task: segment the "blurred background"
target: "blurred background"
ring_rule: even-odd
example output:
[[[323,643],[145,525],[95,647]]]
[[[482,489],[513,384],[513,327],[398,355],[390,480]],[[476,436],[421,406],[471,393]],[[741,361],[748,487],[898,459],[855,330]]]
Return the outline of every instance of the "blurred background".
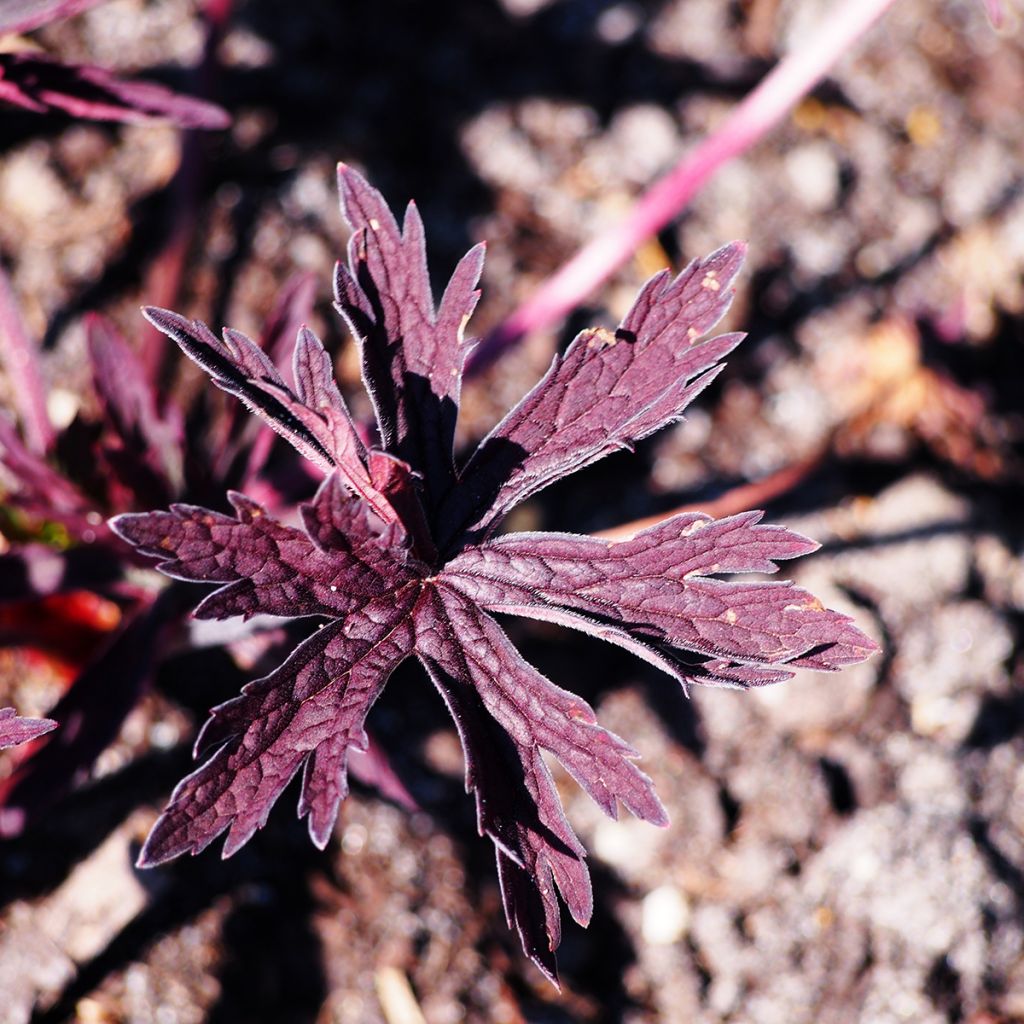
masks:
[[[465,386],[460,444],[476,442],[583,325],[618,322],[644,278],[742,237],[751,247],[727,326],[750,335],[682,424],[547,491],[515,514],[511,527],[601,531],[692,503],[720,514],[756,507],[824,544],[791,573],[826,603],[854,615],[885,653],[839,675],[809,674],[762,692],[698,691],[688,701],[667,678],[588,639],[538,625],[510,624],[518,644],[549,677],[589,698],[603,723],[638,747],[673,820],[668,830],[608,819],[560,774],[568,815],[589,850],[597,910],[589,931],[566,922],[560,994],[528,963],[503,921],[489,842],[478,838],[456,737],[433,690],[417,670],[397,676],[369,720],[394,773],[390,786],[354,786],[327,852],[313,850],[285,795],[266,829],[228,863],[215,852],[140,874],[132,866],[142,837],[189,764],[189,747],[208,707],[237,691],[278,638],[199,632],[185,620],[161,620],[159,654],[126,669],[103,652],[141,617],[124,590],[98,584],[39,595],[13,578],[23,548],[66,556],[90,540],[20,511],[17,473],[1,476],[0,705],[43,716],[90,670],[93,688],[75,722],[99,719],[93,752],[52,766],[29,785],[39,812],[8,819],[0,849],[0,1022],[251,1022],[674,1022],[1000,1024],[1024,1020],[1024,464],[1024,55],[1014,7],[998,32],[975,0],[901,0],[769,137],[719,170],[675,224],[649,243],[561,329],[530,336]],[[115,123],[5,108],[0,112],[0,257],[41,367],[50,419],[79,441],[99,415],[87,348],[86,313],[103,313],[180,403],[206,391],[198,371],[148,338],[137,307],[151,301],[258,336],[297,271],[316,283],[310,322],[327,342],[355,414],[369,415],[351,342],[329,305],[332,267],[346,245],[333,178],[338,159],[359,167],[398,209],[414,196],[425,219],[432,270],[439,285],[472,242],[489,240],[475,333],[483,335],[700,140],[838,4],[833,0],[480,0],[449,2],[111,0],[0,44],[154,80],[223,106],[231,127],[198,133],[167,123]],[[71,442],[50,452],[50,465],[96,495],[96,524],[124,498]],[[0,402],[14,417],[21,412],[8,335]],[[24,780],[35,749],[4,752],[0,774]],[[223,18],[204,59],[208,19]]]

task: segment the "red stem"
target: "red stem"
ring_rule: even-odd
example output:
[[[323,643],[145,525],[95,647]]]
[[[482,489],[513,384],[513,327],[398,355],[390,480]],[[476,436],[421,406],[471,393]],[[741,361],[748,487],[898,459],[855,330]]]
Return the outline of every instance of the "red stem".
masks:
[[[732,112],[724,123],[692,152],[682,158],[675,168],[648,190],[625,218],[593,239],[541,286],[542,287],[484,339],[470,360],[468,372],[478,372],[491,363],[502,350],[532,332],[560,321],[635,253],[638,247],[677,217],[700,188],[721,164],[751,147],[773,127],[807,94],[895,0],[843,0],[834,14],[794,51],[785,57]]]
[[[752,508],[762,508],[769,502],[791,491],[821,466],[831,447],[827,444],[809,457],[781,468],[763,479],[734,487],[714,499],[702,502],[684,504],[667,511],[597,532],[593,536],[612,541],[622,541],[630,538],[641,531],[682,513],[702,512],[716,519],[731,516]]]

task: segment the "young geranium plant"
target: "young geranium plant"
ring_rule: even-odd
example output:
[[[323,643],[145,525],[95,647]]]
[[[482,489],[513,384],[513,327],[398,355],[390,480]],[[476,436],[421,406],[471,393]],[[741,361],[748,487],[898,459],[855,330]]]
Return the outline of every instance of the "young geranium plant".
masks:
[[[190,505],[116,517],[111,526],[174,578],[220,585],[194,611],[200,619],[263,614],[324,620],[281,666],[212,711],[195,744],[203,765],[180,783],[141,851],[140,864],[150,867],[186,852],[198,853],[225,831],[224,856],[234,853],[266,822],[273,804],[301,768],[300,810],[318,847],[327,844],[347,788],[347,753],[366,744],[365,717],[396,666],[417,657],[452,712],[465,750],[467,788],[475,793],[479,830],[494,842],[506,914],[529,956],[554,981],[560,932],[559,892],[576,922],[587,924],[593,903],[584,849],[568,823],[541,751],[550,751],[609,816],[620,802],[642,820],[665,826],[668,817],[629,744],[601,727],[586,701],[548,680],[522,658],[492,613],[511,614],[561,623],[631,650],[680,682],[745,687],[782,681],[796,668],[834,670],[869,657],[876,645],[843,616],[789,582],[734,581],[732,573],[776,571],[776,562],[813,551],[816,544],[751,512],[716,521],[702,514],[681,514],[620,543],[555,532],[494,535],[507,512],[546,486],[676,420],[718,373],[742,334],[705,337],[727,310],[744,249],[735,243],[691,264],[674,279],[666,271],[649,280],[617,330],[586,329],[461,467],[454,462],[453,443],[463,365],[471,345],[464,330],[477,301],[484,247],[475,247],[460,261],[437,307],[431,295],[421,218],[411,203],[401,229],[382,197],[351,169],[340,168],[342,210],[352,229],[348,263],[336,269],[336,304],[356,337],[379,428],[378,445],[367,446],[353,424],[321,342],[307,328],[299,331],[290,385],[256,344],[232,329],[219,339],[202,323],[153,307],[144,312],[224,389],[242,400],[326,474],[297,527],[283,523],[242,493],[230,493],[234,516]]]

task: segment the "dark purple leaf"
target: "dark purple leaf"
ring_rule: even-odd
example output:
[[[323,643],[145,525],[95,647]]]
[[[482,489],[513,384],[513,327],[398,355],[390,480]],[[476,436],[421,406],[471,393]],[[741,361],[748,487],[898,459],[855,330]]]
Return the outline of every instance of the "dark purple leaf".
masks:
[[[0,0],[0,33],[20,33],[29,31],[52,21],[72,16],[100,3],[105,0]]]
[[[383,519],[393,521],[396,517],[389,504],[370,482],[365,450],[334,380],[329,357],[318,338],[306,328],[300,330],[293,357],[294,391],[288,387],[268,355],[245,335],[227,328],[221,341],[203,322],[189,320],[170,311],[149,307],[143,311],[149,321],[179,345],[183,351],[211,376],[218,386],[237,397],[314,464],[327,472],[335,468],[347,487],[364,498]]]
[[[94,536],[102,527],[102,521],[83,494],[63,476],[51,468],[42,457],[29,451],[21,440],[13,423],[0,413],[0,464],[14,480],[14,490],[4,498],[36,519],[60,521],[76,537],[88,534]]]
[[[693,261],[674,281],[666,270],[648,281],[616,332],[601,328],[587,330],[578,335],[563,356],[557,356],[545,376],[501,422],[475,452],[461,474],[460,484],[446,503],[442,520],[447,540],[465,530],[485,534],[509,509],[553,482],[643,438],[679,418],[686,407],[723,369],[719,361],[742,341],[741,333],[700,340],[724,315],[734,295],[731,285],[742,263],[746,246],[735,242],[700,261]]]
[[[580,697],[557,687],[524,660],[495,621],[467,596],[441,584],[427,591],[417,611],[417,653],[475,690],[487,710],[517,744],[532,751],[542,748],[553,753],[607,815],[617,818],[616,797],[636,816],[656,824],[667,824],[667,817],[647,778],[629,759],[640,757],[635,750],[597,725],[593,710]]]
[[[459,262],[436,311],[427,266],[423,225],[416,206],[410,202],[401,231],[382,195],[352,169],[340,164],[338,173],[342,212],[353,232],[349,244],[349,265],[337,264],[335,284],[336,306],[350,326],[361,347],[364,378],[373,401],[385,449],[399,456],[423,473],[428,508],[432,508],[452,480],[454,469],[452,450],[463,366],[469,347],[464,330],[479,298],[477,285],[483,264],[484,247],[478,244]]]
[[[789,583],[727,581],[710,578],[717,573],[776,572],[776,561],[812,552],[818,545],[784,528],[758,524],[762,514],[754,512],[716,521],[695,512],[676,516],[625,541],[613,542],[567,534],[512,534],[464,551],[448,564],[442,577],[489,609],[528,615],[535,606],[542,617],[594,632],[585,622],[570,622],[580,612],[590,621],[621,627],[639,642],[672,647],[730,662],[835,669],[864,660],[874,648],[845,615],[825,610],[811,594]]]
[[[316,291],[315,276],[310,272],[293,275],[281,290],[269,315],[260,339],[260,347],[279,370],[292,364],[297,337],[300,331],[311,319]],[[263,430],[257,437],[254,430],[243,477],[245,481],[255,479],[263,468],[270,453],[274,434]],[[256,421],[247,420],[251,426],[256,427]]]
[[[3,340],[0,359],[7,378],[13,406],[17,411],[28,448],[31,452],[41,455],[52,449],[56,434],[47,407],[40,347],[27,329],[19,302],[8,276],[0,265],[0,336]]]
[[[57,727],[57,722],[45,719],[18,718],[15,708],[2,708],[0,712],[0,748],[5,748],[17,745],[39,737]]]
[[[96,314],[86,318],[87,344],[96,392],[101,402],[114,444],[105,454],[115,472],[138,497],[157,491],[164,501],[182,490],[184,473],[182,456],[183,426],[180,413],[170,407],[166,416],[161,416],[156,405],[156,398],[142,365],[132,349],[109,320]]]
[[[176,579],[227,584],[206,597],[195,611],[196,617],[218,619],[238,615],[267,614],[294,617],[310,615],[344,615],[370,598],[386,594],[411,577],[399,527],[379,525],[365,504],[343,493],[334,474],[323,483],[314,501],[302,510],[308,532],[287,526],[267,514],[263,507],[235,491],[228,494],[237,516],[233,517],[196,506],[173,505],[170,512],[120,515],[110,522],[114,531],[147,554],[165,558],[157,567]]]
[[[437,552],[420,498],[419,479],[414,476],[408,464],[387,453],[371,450],[368,454],[369,473],[373,486],[386,500],[411,538],[415,549],[421,558],[431,562],[436,559]]]
[[[34,52],[0,53],[0,101],[37,113],[60,112],[84,119],[126,122],[170,121],[182,127],[198,129],[223,129],[230,125],[230,117],[223,109],[213,104],[177,93],[159,84],[146,81],[120,79],[101,67],[63,64],[47,56]]]
[[[421,661],[441,693],[458,728],[465,756],[467,790],[475,793],[479,831],[494,842],[503,905],[509,926],[515,929],[524,951],[550,980],[557,985],[557,967],[554,952],[561,939],[560,911],[557,893],[561,893],[575,919],[585,927],[592,913],[592,895],[584,849],[567,821],[549,771],[538,753],[518,746],[486,711],[474,687],[447,675],[425,656]]]
[[[335,620],[304,641],[281,667],[267,677],[247,685],[241,696],[215,708],[196,742],[196,756],[215,751],[211,758],[177,787],[169,805],[150,833],[138,863],[150,867],[186,852],[198,853],[227,830],[223,856],[230,856],[265,824],[272,806],[299,769],[304,768],[299,814],[308,817],[310,836],[322,848],[330,838],[339,805],[347,792],[346,763],[348,749],[365,747],[364,719],[391,672],[412,652],[413,636],[409,613],[416,596],[417,586],[409,583],[394,594],[364,602],[343,620]]]
[[[348,769],[350,775],[365,786],[376,790],[387,799],[410,811],[418,811],[423,810],[393,767],[387,753],[371,732],[368,732],[366,749],[350,748],[349,752]]]
[[[479,829],[496,844],[508,924],[517,928],[527,953],[554,979],[553,952],[560,939],[559,911],[552,884],[554,880],[574,919],[585,926],[591,914],[591,893],[581,845],[566,820],[540,750],[550,751],[606,813],[617,818],[617,798],[637,817],[663,826],[668,820],[649,779],[632,762],[638,752],[598,725],[593,711],[584,700],[555,686],[521,658],[497,623],[466,597],[440,585],[425,593],[416,611],[417,653],[444,697],[458,725],[466,756],[467,788],[476,793]]]
[[[620,624],[613,619],[545,603],[534,596],[505,583],[498,584],[485,578],[466,575],[449,577],[445,572],[446,579],[462,592],[472,596],[482,607],[501,613],[544,621],[574,629],[625,649],[676,679],[686,689],[690,683],[743,689],[785,681],[793,676],[793,672],[773,667],[743,664],[726,659],[695,655]]]
[[[467,786],[476,796],[479,828],[495,845],[506,915],[528,954],[553,981],[560,930],[559,892],[577,922],[589,920],[592,898],[583,849],[567,821],[542,752],[552,754],[606,813],[615,816],[619,802],[643,820],[664,825],[667,817],[631,747],[599,726],[588,703],[553,684],[523,660],[488,611],[517,614],[565,624],[626,648],[684,682],[748,687],[778,682],[798,667],[833,669],[865,659],[876,646],[849,621],[790,583],[734,580],[735,573],[775,572],[777,562],[811,552],[815,544],[752,513],[715,521],[701,514],[680,515],[618,543],[566,534],[520,534],[482,541],[508,509],[546,485],[670,423],[714,376],[739,335],[701,340],[725,312],[744,249],[730,245],[671,279],[666,273],[650,280],[617,332],[586,330],[471,458],[460,478],[452,468],[451,443],[465,349],[464,322],[476,300],[479,253],[465,257],[435,315],[425,263],[422,224],[411,206],[401,231],[381,197],[356,174],[341,169],[342,207],[354,229],[348,267],[337,270],[337,303],[361,341],[365,379],[376,405],[384,451],[358,444],[322,348],[309,332],[301,332],[295,354],[295,388],[290,390],[263,351],[234,331],[217,340],[205,326],[160,310],[148,315],[225,389],[237,395],[330,475],[302,516],[302,529],[276,521],[252,500],[231,493],[235,517],[190,506],[116,519],[115,530],[181,579],[221,584],[197,609],[196,615],[320,615],[328,621],[277,670],[213,712],[196,746],[209,760],[180,785],[143,851],[146,865],[203,848],[225,830],[228,855],[260,828],[286,784],[304,766],[301,807],[316,843],[326,843],[347,785],[347,753],[365,744],[364,717],[395,665],[414,652],[440,691],[457,723],[465,752]]]

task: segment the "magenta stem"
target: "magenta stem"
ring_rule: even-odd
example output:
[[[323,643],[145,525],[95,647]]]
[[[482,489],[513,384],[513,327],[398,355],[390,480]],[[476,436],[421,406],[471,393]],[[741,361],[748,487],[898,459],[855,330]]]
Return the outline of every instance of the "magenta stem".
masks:
[[[473,355],[467,371],[477,372],[490,364],[499,352],[531,332],[557,323],[632,256],[640,245],[675,219],[719,165],[748,149],[771,129],[807,94],[895,0],[844,0],[836,12],[794,51],[785,57],[732,112],[723,124],[645,193],[625,218],[589,242],[486,338]]]
[[[1005,12],[1002,0],[984,0],[985,8],[991,23],[994,28],[998,29],[1003,26],[1005,19]]]
[[[35,454],[46,454],[55,439],[55,432],[46,408],[46,392],[38,360],[37,346],[30,338],[24,323],[19,305],[6,272],[0,266],[0,356],[11,384],[13,403],[18,412],[26,447]]]

